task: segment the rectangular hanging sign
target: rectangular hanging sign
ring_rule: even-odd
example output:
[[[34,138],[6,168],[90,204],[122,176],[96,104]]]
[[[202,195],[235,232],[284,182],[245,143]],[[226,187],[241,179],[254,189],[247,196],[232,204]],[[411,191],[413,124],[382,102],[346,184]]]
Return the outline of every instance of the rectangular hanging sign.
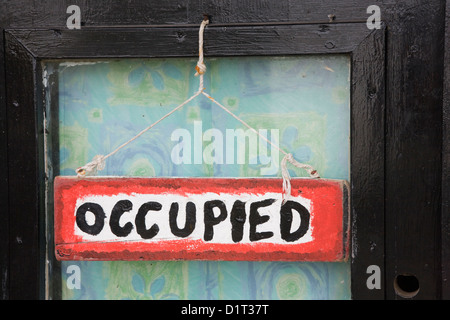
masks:
[[[85,178],[69,177],[56,177],[54,185],[55,196],[54,209],[55,247],[56,257],[60,260],[236,260],[323,261],[341,261],[347,259],[349,232],[348,183],[341,180],[291,178],[291,196],[282,202],[282,180],[274,178],[146,178],[100,177]]]

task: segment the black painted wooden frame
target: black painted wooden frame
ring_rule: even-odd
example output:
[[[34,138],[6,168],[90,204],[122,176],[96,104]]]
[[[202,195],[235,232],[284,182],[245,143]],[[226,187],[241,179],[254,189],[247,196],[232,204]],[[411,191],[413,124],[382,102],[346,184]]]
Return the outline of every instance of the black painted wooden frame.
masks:
[[[32,298],[42,297],[43,275],[42,255],[44,250],[39,245],[39,227],[43,227],[42,219],[44,207],[45,183],[53,183],[44,176],[43,149],[44,132],[43,121],[42,72],[40,60],[51,59],[109,58],[196,56],[198,48],[198,27],[177,27],[118,28],[83,28],[79,30],[5,30],[6,80],[7,88],[9,155],[14,155],[9,161],[10,190],[14,190],[9,196],[10,214],[10,266],[9,275],[9,298],[25,297]],[[385,29],[369,30],[364,23],[350,24],[308,24],[240,26],[208,26],[205,35],[205,56],[282,55],[325,54],[348,54],[351,58],[351,158],[352,297],[357,298],[384,299],[384,289],[368,289],[366,283],[368,266],[377,265],[381,268],[382,284],[384,280],[384,127],[385,92]]]
[[[13,84],[23,83],[23,92],[32,92],[42,79],[33,73],[38,69],[39,54],[11,40],[14,31],[25,29],[52,32],[56,42],[59,34],[67,36],[66,21],[69,15],[65,12],[69,5],[79,5],[81,9],[81,28],[85,31],[95,28],[121,27],[125,29],[164,26],[176,32],[177,28],[197,27],[204,12],[211,16],[211,27],[250,27],[302,25],[315,25],[317,29],[311,29],[311,39],[316,35],[317,45],[328,36],[328,28],[340,24],[364,24],[370,14],[365,10],[371,5],[378,4],[385,27],[385,99],[384,146],[374,146],[384,154],[384,231],[376,228],[383,223],[360,214],[354,226],[360,226],[352,240],[358,249],[352,263],[352,293],[354,298],[376,298],[401,299],[392,286],[396,275],[407,273],[416,275],[420,283],[420,290],[414,299],[429,299],[450,298],[449,272],[450,268],[450,212],[449,208],[450,170],[449,132],[450,96],[449,44],[450,0],[381,1],[365,0],[322,1],[300,0],[129,0],[16,0],[2,2],[0,13],[0,163],[4,164],[4,170],[0,170],[0,299],[35,298],[39,296],[39,279],[36,231],[38,205],[33,202],[38,198],[37,171],[39,156],[30,152],[40,150],[36,135],[39,122],[34,108],[41,105],[38,89],[35,97],[19,97],[20,101],[5,93],[13,86],[5,80],[5,66],[11,78],[18,77]],[[385,257],[381,290],[369,291],[363,286],[368,276],[365,272],[366,265],[378,262],[383,253]],[[377,201],[365,204],[375,216],[383,216],[383,207],[377,207]],[[370,78],[353,79],[362,83],[362,91],[370,87]],[[197,49],[191,36],[183,38],[189,42],[190,54]],[[372,187],[363,185],[363,191],[372,192],[380,182],[376,178]],[[5,58],[6,51],[10,51],[8,60],[17,64],[17,73]],[[24,33],[25,43],[30,46],[34,36]],[[366,98],[379,99],[377,87]],[[79,41],[83,53],[88,52],[87,44]],[[5,50],[5,35],[8,39],[9,49]],[[340,42],[335,44],[337,50],[343,49]],[[368,223],[368,234],[365,233],[364,221]],[[376,233],[374,238],[383,242],[372,241],[371,233]],[[20,209],[32,211],[19,213]],[[375,114],[374,122],[380,121]]]
[[[442,170],[442,210],[441,214],[442,242],[441,264],[442,266],[442,298],[448,300],[450,299],[450,217],[450,62],[450,1],[447,1],[446,6],[445,28],[444,55],[444,59],[447,63],[444,65],[443,92],[443,134],[442,153],[443,157]]]

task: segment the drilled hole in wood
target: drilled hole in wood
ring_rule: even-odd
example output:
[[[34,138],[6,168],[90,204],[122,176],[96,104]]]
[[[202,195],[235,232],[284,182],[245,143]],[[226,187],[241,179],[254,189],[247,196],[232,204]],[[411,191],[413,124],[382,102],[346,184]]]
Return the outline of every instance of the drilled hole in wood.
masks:
[[[411,298],[415,297],[418,293],[420,289],[419,282],[416,276],[415,276],[411,274],[400,274],[402,275],[397,275],[394,280],[394,289],[397,295],[398,295],[404,298]]]

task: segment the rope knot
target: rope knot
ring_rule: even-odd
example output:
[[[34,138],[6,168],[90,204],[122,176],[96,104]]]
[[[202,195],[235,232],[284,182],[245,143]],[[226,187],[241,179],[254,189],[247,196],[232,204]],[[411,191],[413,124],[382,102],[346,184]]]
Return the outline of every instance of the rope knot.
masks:
[[[202,75],[206,72],[207,68],[203,61],[201,61],[199,60],[195,68],[196,72],[197,71],[195,75],[196,76]]]
[[[283,181],[283,197],[282,204],[286,203],[287,198],[291,196],[291,187],[290,180],[291,178],[287,168],[287,161],[293,165],[298,168],[302,168],[307,171],[311,178],[320,178],[318,172],[310,165],[297,162],[290,153],[286,154],[281,163],[281,170]]]
[[[78,177],[82,177],[87,176],[96,175],[97,171],[103,170],[105,167],[105,157],[102,155],[96,155],[91,162],[87,163],[86,165],[81,167],[76,170]]]
[[[199,31],[199,59],[197,64],[195,68],[197,72],[196,72],[195,76],[203,75],[206,71],[206,66],[203,61],[204,61],[203,48],[203,36],[204,30],[207,24],[209,24],[209,21],[206,17],[202,22]]]

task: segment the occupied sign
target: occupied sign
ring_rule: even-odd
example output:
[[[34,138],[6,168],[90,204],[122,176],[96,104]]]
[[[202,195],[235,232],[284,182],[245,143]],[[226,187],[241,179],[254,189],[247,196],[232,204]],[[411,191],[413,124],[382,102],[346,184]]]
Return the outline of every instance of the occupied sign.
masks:
[[[295,178],[291,180],[292,195],[282,202],[282,180],[267,178],[143,178],[92,177],[81,179],[74,177],[57,177],[54,184],[55,196],[55,249],[58,260],[273,260],[296,261],[341,261],[347,258],[349,224],[348,187],[346,181],[338,180]]]

